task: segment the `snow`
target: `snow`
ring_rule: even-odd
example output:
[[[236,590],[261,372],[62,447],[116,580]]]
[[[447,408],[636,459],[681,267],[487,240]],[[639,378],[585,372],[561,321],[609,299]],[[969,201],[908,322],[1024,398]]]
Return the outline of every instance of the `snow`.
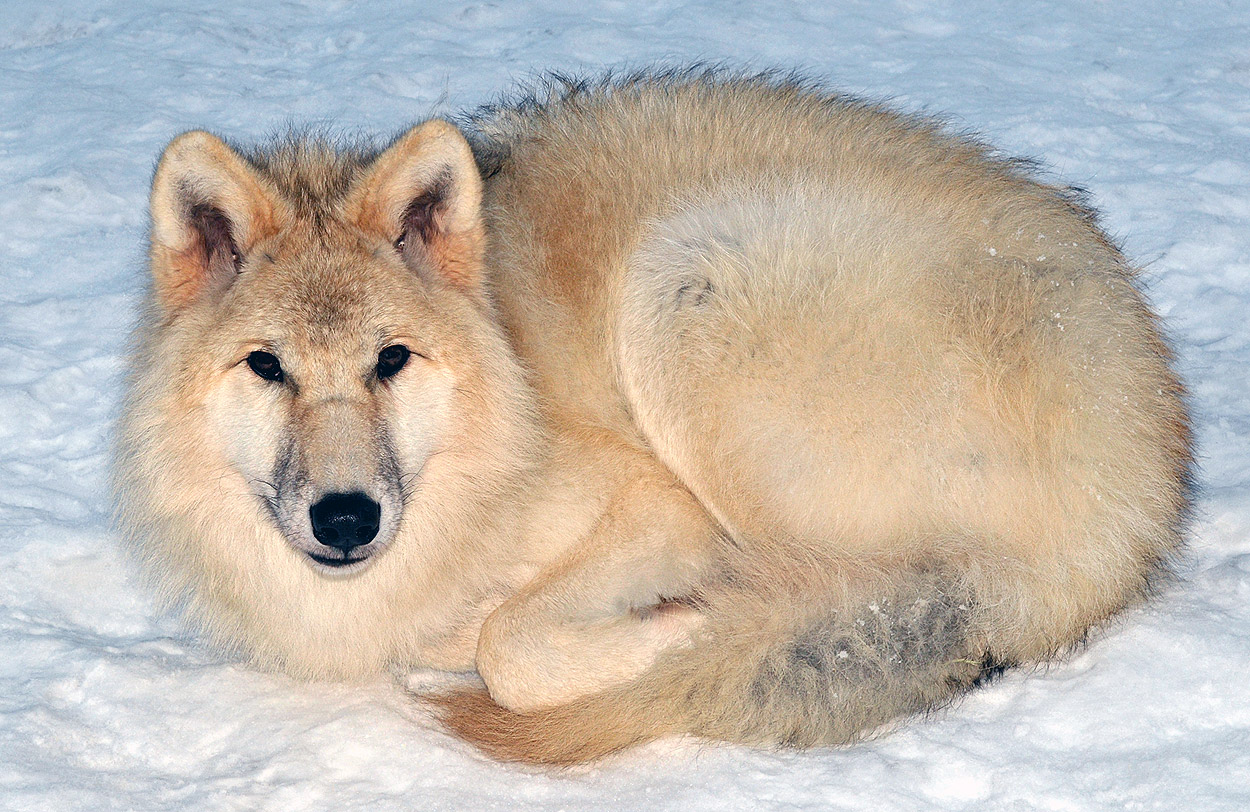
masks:
[[[16,810],[643,809],[1250,810],[1250,330],[1250,3],[1207,0],[1020,2],[693,0],[384,3],[215,1],[195,8],[177,0],[6,0],[0,13],[0,510],[0,808]],[[908,110],[943,113],[954,128],[978,131],[1009,153],[1041,157],[1055,177],[1087,187],[1108,228],[1144,266],[1152,300],[1167,319],[1193,399],[1203,464],[1190,549],[1157,599],[1094,636],[1087,648],[1048,668],[1010,674],[950,709],[853,749],[770,752],[669,738],[597,766],[555,774],[489,763],[443,733],[403,689],[437,683],[436,674],[382,675],[364,685],[302,684],[223,659],[154,608],[111,531],[105,465],[126,336],[141,291],[147,183],[160,147],[179,131],[202,126],[246,142],[296,123],[389,135],[422,117],[474,107],[540,70],[595,71],[604,66],[698,60],[791,68]]]

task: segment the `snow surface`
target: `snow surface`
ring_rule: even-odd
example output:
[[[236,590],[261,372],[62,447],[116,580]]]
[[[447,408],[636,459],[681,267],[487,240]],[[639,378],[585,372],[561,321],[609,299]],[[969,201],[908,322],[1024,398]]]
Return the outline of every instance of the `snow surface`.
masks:
[[[5,0],[0,7],[0,619],[0,808],[15,810],[443,809],[1250,810],[1250,310],[1250,5],[1244,0],[1093,2],[699,0],[382,3],[217,1],[196,9],[176,0]],[[1086,187],[1129,253],[1146,266],[1151,297],[1170,325],[1192,393],[1203,461],[1198,516],[1176,581],[1150,606],[1126,615],[1079,653],[1045,670],[1011,673],[951,709],[859,747],[802,753],[762,751],[670,738],[591,768],[554,775],[490,763],[441,732],[388,674],[362,685],[301,684],[224,660],[155,612],[111,531],[104,467],[125,339],[142,285],[147,182],[160,147],[181,130],[202,126],[245,141],[299,122],[388,135],[427,115],[474,107],[544,68],[594,72],[602,66],[697,60],[800,68],[835,85],[913,110],[945,113],[954,127],[979,131],[1010,153],[1041,157],[1057,177]]]

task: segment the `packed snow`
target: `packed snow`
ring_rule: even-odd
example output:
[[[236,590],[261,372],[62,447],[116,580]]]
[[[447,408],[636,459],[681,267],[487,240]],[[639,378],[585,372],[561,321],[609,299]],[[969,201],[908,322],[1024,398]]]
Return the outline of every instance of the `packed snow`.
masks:
[[[692,0],[387,3],[139,0],[6,0],[0,7],[0,659],[0,808],[16,810],[668,809],[903,810],[1250,810],[1250,206],[1250,3],[1211,0],[1110,2]],[[948,709],[856,747],[805,752],[758,750],[672,737],[591,767],[554,774],[489,762],[445,734],[407,692],[437,683],[439,674],[381,675],[366,684],[303,684],[223,658],[156,609],[112,530],[105,466],[126,338],[143,287],[147,184],[159,149],[179,131],[203,127],[245,142],[296,124],[387,136],[424,117],[472,109],[545,69],[595,74],[606,66],[691,63],[697,59],[758,67],[795,67],[828,84],[915,112],[942,114],[954,129],[978,132],[1009,153],[1040,158],[1053,178],[1083,186],[1128,254],[1144,266],[1149,295],[1166,320],[1191,391],[1202,459],[1199,498],[1188,551],[1158,598],[1097,633],[1082,650],[1046,669],[1015,671]]]

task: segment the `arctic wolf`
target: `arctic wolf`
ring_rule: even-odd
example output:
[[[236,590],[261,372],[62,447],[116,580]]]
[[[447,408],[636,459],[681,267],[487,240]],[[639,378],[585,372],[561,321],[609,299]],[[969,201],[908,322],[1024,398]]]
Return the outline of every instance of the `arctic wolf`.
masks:
[[[478,671],[486,686],[433,699],[450,728],[500,758],[561,764],[594,758],[671,731],[741,742],[803,746],[852,741],[903,715],[937,706],[1004,666],[1045,660],[1142,595],[1152,573],[1177,547],[1192,454],[1183,392],[1132,269],[1070,192],[1037,182],[1024,167],[933,124],[776,78],[678,74],[560,85],[466,121],[465,129],[429,120],[378,151],[298,138],[241,151],[202,131],[175,138],[159,161],[151,196],[151,292],[135,345],[115,467],[124,524],[155,580],[220,645],[302,678],[352,678],[394,665]]]

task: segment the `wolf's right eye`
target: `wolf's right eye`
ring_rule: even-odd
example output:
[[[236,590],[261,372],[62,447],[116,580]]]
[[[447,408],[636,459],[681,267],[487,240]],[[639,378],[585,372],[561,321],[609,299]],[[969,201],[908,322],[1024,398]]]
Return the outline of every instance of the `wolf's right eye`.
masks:
[[[272,354],[264,351],[253,351],[247,358],[248,365],[255,374],[264,379],[277,382],[283,381],[284,375],[278,358]]]
[[[380,379],[386,379],[396,374],[406,365],[411,353],[407,347],[400,344],[395,344],[387,347],[380,352],[375,370],[377,375]]]

